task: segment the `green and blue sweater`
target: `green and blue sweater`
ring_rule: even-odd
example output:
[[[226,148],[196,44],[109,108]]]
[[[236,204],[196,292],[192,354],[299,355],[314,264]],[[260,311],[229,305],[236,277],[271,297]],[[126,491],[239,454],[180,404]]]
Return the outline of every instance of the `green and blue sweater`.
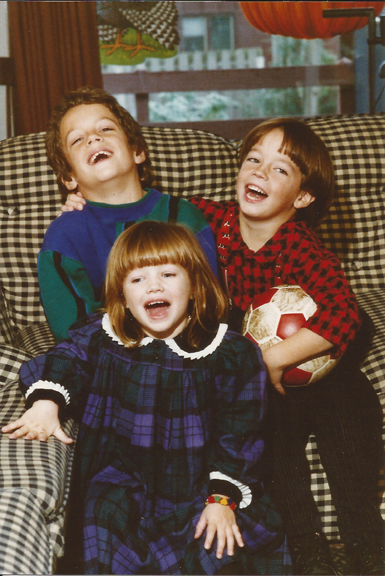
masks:
[[[83,210],[64,213],[51,223],[46,233],[38,259],[38,272],[42,301],[48,322],[58,343],[67,337],[68,329],[73,323],[86,314],[96,311],[101,305],[101,293],[106,271],[107,259],[112,246],[119,234],[130,225],[143,220],[174,221],[184,224],[192,230],[200,243],[216,276],[218,276],[216,246],[212,231],[201,211],[186,200],[163,194],[151,188],[139,201],[130,204],[116,205],[97,203],[88,201]]]

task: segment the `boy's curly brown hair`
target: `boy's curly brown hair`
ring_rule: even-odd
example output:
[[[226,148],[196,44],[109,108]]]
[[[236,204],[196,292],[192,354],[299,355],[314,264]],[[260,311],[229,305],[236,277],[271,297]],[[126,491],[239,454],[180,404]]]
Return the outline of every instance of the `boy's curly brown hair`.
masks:
[[[100,104],[106,106],[117,119],[125,134],[130,147],[138,154],[144,152],[146,157],[145,161],[137,166],[139,176],[143,188],[149,187],[153,180],[151,164],[148,153],[148,146],[143,136],[139,125],[126,109],[120,106],[114,97],[102,89],[85,86],[64,95],[61,101],[54,109],[48,123],[45,140],[48,162],[56,174],[58,185],[64,201],[66,199],[68,191],[63,182],[71,179],[72,168],[70,166],[63,150],[60,129],[62,119],[69,110],[77,106],[85,104]]]

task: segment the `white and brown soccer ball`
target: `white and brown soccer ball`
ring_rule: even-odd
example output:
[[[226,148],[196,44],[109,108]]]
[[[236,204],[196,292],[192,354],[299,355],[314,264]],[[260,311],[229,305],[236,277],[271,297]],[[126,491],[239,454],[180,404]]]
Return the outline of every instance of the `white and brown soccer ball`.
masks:
[[[249,309],[246,313],[243,321],[242,332],[245,336],[256,342],[261,348],[271,346],[287,338],[298,331],[315,312],[317,308],[316,304],[310,296],[298,285],[281,285],[270,289],[255,298]],[[285,372],[283,383],[288,386],[305,386],[322,378],[335,367],[338,361],[326,354],[301,364],[296,367]]]

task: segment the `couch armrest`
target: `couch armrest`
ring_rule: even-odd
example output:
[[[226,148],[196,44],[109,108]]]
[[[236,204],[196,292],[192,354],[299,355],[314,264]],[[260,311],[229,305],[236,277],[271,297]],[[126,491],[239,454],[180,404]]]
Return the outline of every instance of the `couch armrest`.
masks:
[[[66,445],[52,437],[46,442],[33,441],[21,439],[12,440],[0,432],[0,573],[52,573],[55,559],[64,553],[64,511],[67,503],[74,450],[74,445]],[[11,346],[3,345],[0,348],[0,427],[20,417],[25,411],[25,400],[19,389],[17,376],[21,363],[29,359],[30,355]],[[64,431],[72,438],[76,438],[77,426],[72,419],[63,424]],[[22,543],[18,550],[11,551],[12,546],[7,536],[11,533],[13,542],[18,541]],[[34,546],[32,536],[36,541]],[[9,561],[13,567],[11,571]]]
[[[22,439],[12,440],[2,434],[0,438],[0,489],[29,489],[40,502],[47,520],[50,521],[62,511],[66,503],[68,480],[71,468],[74,446],[66,445],[53,437],[49,438],[47,442],[31,441]],[[0,395],[0,427],[18,418],[24,413],[25,407],[24,399],[19,389],[17,380],[2,387]],[[63,428],[68,435],[74,438],[76,437],[76,425],[71,419],[63,424]]]
[[[12,323],[9,312],[7,303],[4,292],[3,286],[4,285],[0,284],[0,342],[5,344],[12,345],[14,344],[16,330],[12,328]]]
[[[26,489],[16,489],[12,490],[0,490],[0,574],[52,574],[54,566],[54,554],[49,531],[39,501]]]

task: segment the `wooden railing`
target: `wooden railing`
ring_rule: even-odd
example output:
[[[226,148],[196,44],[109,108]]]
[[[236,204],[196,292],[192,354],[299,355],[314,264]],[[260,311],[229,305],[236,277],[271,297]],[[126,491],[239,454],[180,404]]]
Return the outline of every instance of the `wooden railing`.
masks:
[[[339,88],[339,108],[338,112],[343,114],[354,113],[355,109],[355,86],[354,65],[349,63],[342,63],[334,65],[281,67],[216,70],[205,70],[158,72],[136,71],[132,73],[110,74],[103,74],[104,86],[107,91],[114,94],[134,94],[136,99],[137,113],[137,120],[142,125],[165,126],[175,126],[175,123],[153,123],[149,121],[149,94],[164,92],[241,90],[297,87],[326,86],[335,86]],[[185,122],[178,122],[176,126],[196,128],[210,131],[228,138],[243,138],[248,131],[262,119],[255,118],[250,120],[228,120]]]
[[[132,72],[136,69],[151,72],[198,70],[205,70],[259,68],[265,68],[265,59],[261,47],[244,48],[215,50],[201,51],[197,50],[191,51],[180,51],[174,57],[164,58],[147,58],[143,63],[130,68],[127,72]],[[115,68],[114,72],[118,71],[121,66],[106,66],[111,69]]]

